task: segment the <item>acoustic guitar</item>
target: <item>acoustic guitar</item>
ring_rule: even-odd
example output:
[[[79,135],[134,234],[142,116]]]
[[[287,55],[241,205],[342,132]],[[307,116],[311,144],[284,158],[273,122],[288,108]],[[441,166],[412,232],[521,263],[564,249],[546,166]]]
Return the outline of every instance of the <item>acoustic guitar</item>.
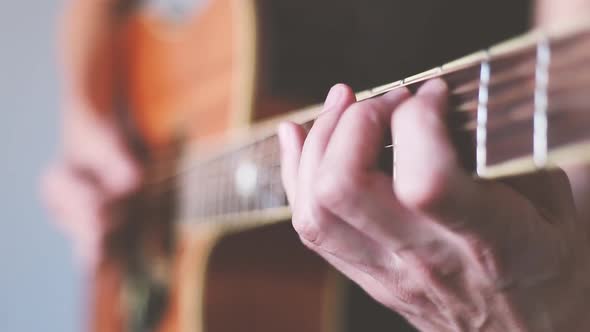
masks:
[[[335,0],[264,0],[154,1],[122,1],[117,10],[119,39],[114,60],[115,114],[145,170],[145,180],[140,191],[112,209],[116,224],[106,238],[104,259],[97,271],[93,288],[91,329],[97,331],[411,331],[399,317],[376,304],[314,255],[305,250],[287,222],[290,214],[280,182],[279,150],[275,130],[277,121],[288,119],[311,126],[319,107],[284,113],[320,101],[330,85],[344,80],[360,90],[397,77],[410,77],[358,93],[359,101],[402,87],[416,88],[428,78],[443,77],[452,89],[448,125],[466,169],[481,177],[495,177],[530,171],[589,156],[586,141],[590,117],[583,113],[588,101],[589,74],[586,69],[590,31],[584,24],[542,32],[538,31],[418,74],[409,75],[427,65],[435,65],[526,30],[527,1],[450,1],[445,3]]]

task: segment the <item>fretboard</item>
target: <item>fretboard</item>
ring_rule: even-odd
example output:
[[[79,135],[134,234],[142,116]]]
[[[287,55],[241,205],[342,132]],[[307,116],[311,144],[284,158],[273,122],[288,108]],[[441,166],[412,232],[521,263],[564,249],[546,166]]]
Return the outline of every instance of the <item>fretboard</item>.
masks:
[[[590,158],[590,149],[587,144],[590,137],[590,27],[585,25],[544,32],[534,32],[411,77],[358,93],[356,98],[360,100],[376,97],[390,91],[404,87],[414,90],[427,80],[437,77],[443,78],[450,87],[450,107],[448,127],[464,167],[478,177],[493,178],[553,167],[564,162],[583,162]],[[312,107],[250,128],[213,153],[209,153],[200,148],[192,150],[179,170],[181,219],[191,223],[215,222],[240,227],[289,218],[289,211],[281,183],[278,139],[275,132],[278,120],[291,120],[311,127],[320,107]]]

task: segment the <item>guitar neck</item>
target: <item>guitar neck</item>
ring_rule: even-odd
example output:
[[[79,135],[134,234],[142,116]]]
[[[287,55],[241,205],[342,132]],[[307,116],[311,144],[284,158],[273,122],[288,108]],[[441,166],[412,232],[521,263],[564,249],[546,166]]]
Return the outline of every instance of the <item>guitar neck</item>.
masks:
[[[553,167],[558,164],[590,161],[590,149],[587,144],[590,137],[590,114],[587,109],[590,104],[590,25],[583,24],[544,32],[536,31],[425,72],[357,94],[357,100],[372,98],[396,89],[407,88],[414,91],[425,81],[439,76],[446,81],[450,89],[448,128],[464,167],[480,178],[494,178]],[[279,144],[275,131],[277,121],[290,120],[310,127],[319,112],[316,106],[253,127],[240,134],[215,153],[208,153],[198,147],[189,153],[179,173],[181,219],[189,223],[215,222],[232,227],[248,227],[259,223],[278,221],[290,217],[280,177]]]

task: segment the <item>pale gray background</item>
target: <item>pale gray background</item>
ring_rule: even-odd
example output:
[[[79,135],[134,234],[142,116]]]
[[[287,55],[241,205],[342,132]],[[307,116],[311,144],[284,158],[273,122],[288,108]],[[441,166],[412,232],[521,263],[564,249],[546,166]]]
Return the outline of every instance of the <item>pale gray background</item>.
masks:
[[[0,216],[0,331],[81,331],[84,313],[83,278],[74,266],[67,241],[50,226],[46,213],[40,205],[37,193],[37,182],[40,169],[52,156],[56,148],[58,121],[58,99],[57,70],[55,66],[55,24],[61,4],[59,0],[24,1],[19,0],[0,0]]]

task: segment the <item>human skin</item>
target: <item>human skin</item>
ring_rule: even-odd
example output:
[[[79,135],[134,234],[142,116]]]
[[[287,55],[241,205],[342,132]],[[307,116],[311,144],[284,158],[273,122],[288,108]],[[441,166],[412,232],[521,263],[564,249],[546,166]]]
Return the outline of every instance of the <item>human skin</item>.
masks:
[[[41,194],[59,229],[71,239],[79,262],[87,271],[94,269],[101,257],[102,239],[109,226],[108,206],[132,192],[141,180],[141,169],[127,149],[119,129],[111,115],[112,65],[110,61],[114,37],[117,33],[115,20],[112,13],[113,0],[70,0],[61,22],[59,34],[60,44],[60,59],[62,71],[62,127],[61,148],[55,159],[46,169],[41,180]]]
[[[586,312],[589,302],[590,270],[588,197],[590,184],[587,167],[567,167],[567,173],[574,182],[574,193],[563,171],[544,172],[492,182],[473,179],[458,166],[456,153],[448,139],[443,119],[447,104],[446,86],[440,80],[427,83],[414,97],[404,90],[367,102],[355,103],[353,93],[345,86],[336,86],[331,90],[322,114],[309,133],[291,122],[280,126],[283,180],[293,209],[293,225],[305,244],[366,290],[369,294],[389,308],[400,313],[422,331],[586,331],[590,328]],[[590,2],[585,0],[541,1],[536,12],[536,25],[542,29],[590,12]],[[396,143],[396,181],[380,172],[376,161],[387,127],[392,129]],[[581,209],[576,211],[573,194]]]
[[[578,218],[568,180],[562,171],[547,171],[495,181],[485,181],[474,178],[460,167],[444,123],[448,92],[443,80],[434,80],[427,83],[413,96],[404,89],[370,100],[356,103],[352,91],[345,85],[336,85],[328,96],[323,111],[308,134],[302,127],[292,123],[284,123],[279,127],[282,149],[282,176],[293,211],[293,224],[303,243],[324,258],[385,306],[400,313],[422,331],[588,331],[590,327],[586,312],[590,299],[590,243],[585,223]],[[381,171],[378,162],[388,127],[392,130],[396,143],[396,179]]]
[[[444,93],[419,96],[389,96],[373,103],[387,106],[386,115],[395,111],[394,116],[376,116],[364,124],[369,128],[352,128],[375,133],[394,120],[400,127],[398,173],[400,180],[393,186],[390,179],[357,167],[329,176],[325,157],[332,142],[346,141],[346,153],[330,153],[333,164],[345,155],[370,161],[366,147],[375,146],[361,140],[351,147],[350,136],[363,140],[368,136],[356,137],[343,128],[347,140],[324,133],[307,137],[305,151],[300,150],[305,136],[301,129],[289,124],[282,129],[285,182],[295,213],[294,223],[304,242],[358,283],[377,299],[393,310],[399,311],[418,327],[426,331],[465,330],[480,328],[484,330],[580,331],[588,329],[583,311],[587,304],[587,229],[575,215],[568,184],[561,173],[536,175],[508,180],[503,183],[483,183],[474,180],[456,168],[454,152],[441,132],[440,111],[444,111]],[[61,31],[63,82],[63,142],[61,150],[43,177],[42,193],[59,226],[71,239],[83,265],[91,270],[100,259],[102,237],[110,222],[106,215],[108,205],[132,192],[141,179],[141,170],[127,150],[113,119],[109,117],[110,64],[107,60],[116,27],[109,11],[112,0],[71,1]],[[588,0],[541,0],[536,21],[541,27],[588,10]],[[340,86],[345,91],[338,100],[340,106],[333,106],[322,115],[322,120],[351,111],[352,95],[348,88]],[[587,171],[567,170],[573,175],[576,197],[581,203],[587,199]],[[299,169],[302,163],[316,165],[323,173],[301,176]],[[423,114],[432,127],[423,128],[410,113]],[[316,193],[309,182],[318,181],[326,191]],[[340,129],[345,117],[339,116],[334,126]],[[357,180],[342,184],[338,177]],[[383,211],[374,217],[366,211]],[[362,154],[351,153],[351,148],[358,148]],[[371,187],[371,176],[378,185]]]
[[[578,20],[588,20],[590,13],[590,0],[538,0],[535,10],[535,24],[537,28],[546,29],[563,24],[570,24]],[[590,204],[587,203],[590,201],[590,167],[577,165],[566,165],[564,168],[570,180],[572,187],[579,215],[588,225],[590,231]]]
[[[141,180],[141,169],[129,153],[114,121],[108,114],[112,106],[110,94],[112,66],[109,62],[113,35],[117,35],[116,21],[110,9],[118,0],[68,0],[60,27],[60,61],[62,74],[62,144],[54,160],[48,167],[42,178],[41,191],[43,198],[53,215],[53,220],[71,241],[82,265],[91,269],[100,258],[102,237],[110,222],[106,216],[109,203],[117,201],[132,192]],[[540,0],[537,7],[536,24],[543,26],[583,13],[590,12],[590,0]],[[572,176],[576,199],[582,204],[590,194],[590,179],[586,170],[568,169],[568,175]],[[584,215],[590,216],[583,208]]]
[[[581,19],[587,19],[590,14],[590,0],[537,0],[535,8],[535,25],[542,28],[558,24],[566,23]]]

